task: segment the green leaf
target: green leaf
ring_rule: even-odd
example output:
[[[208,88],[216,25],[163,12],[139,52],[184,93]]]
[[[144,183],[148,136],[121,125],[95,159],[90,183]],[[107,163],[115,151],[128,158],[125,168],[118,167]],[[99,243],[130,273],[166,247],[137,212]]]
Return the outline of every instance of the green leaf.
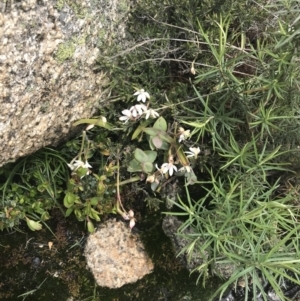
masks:
[[[138,148],[136,148],[134,152],[134,158],[139,162],[146,162],[148,161],[148,157],[146,153],[142,150]]]
[[[157,155],[157,152],[155,151],[148,150],[143,152],[147,155],[148,159],[148,163],[149,162],[153,163],[156,159]]]
[[[162,117],[159,117],[156,121],[153,126],[153,128],[158,129],[163,131],[167,131],[167,124],[166,120]]]
[[[160,138],[169,143],[173,143],[174,141],[174,139],[169,135],[165,132],[161,132],[160,134]]]
[[[76,202],[77,197],[76,195],[70,192],[67,192],[64,198],[64,206],[67,208],[69,208],[74,205],[75,200]]]
[[[150,162],[146,162],[142,164],[142,170],[146,173],[151,173],[153,170],[153,164]]]
[[[30,219],[26,217],[26,220],[27,224],[30,229],[30,230],[34,231],[41,230],[42,228],[42,224],[41,226],[40,222],[37,222]]]
[[[44,184],[39,185],[37,186],[37,190],[40,192],[44,192],[46,188],[45,188]]]
[[[162,145],[163,141],[160,137],[157,136],[152,138],[152,142],[156,148],[160,149]]]
[[[148,139],[147,139],[149,143],[149,146],[151,150],[156,150],[156,148],[153,143],[152,140],[152,136],[148,136]]]
[[[100,221],[99,213],[95,210],[92,208],[91,207],[91,212],[89,216],[97,221]]]
[[[96,206],[98,203],[100,199],[98,198],[100,197],[94,197],[90,199],[90,201],[91,205]]]
[[[174,142],[174,139],[163,130],[161,130],[153,128],[148,128],[144,129],[144,132],[152,137],[161,139],[165,141],[170,143]],[[157,139],[157,143],[159,143],[158,141]],[[157,148],[161,148],[161,145],[160,147]],[[152,141],[151,141],[152,143],[154,142]]]
[[[185,173],[186,181],[187,185],[192,185],[196,183],[197,181],[197,177],[193,171],[189,171],[191,172],[187,172]]]
[[[197,128],[203,128],[210,120],[214,118],[214,116],[210,116],[205,122],[187,122],[182,120],[181,122],[190,126]]]
[[[157,136],[160,132],[160,130],[153,128],[145,128],[144,131],[145,133],[151,136]]]
[[[74,210],[74,206],[71,207],[66,210],[65,217],[71,216],[70,215],[73,211]]]
[[[162,141],[162,145],[161,145],[160,149],[164,150],[168,150],[169,148],[169,143],[165,142],[167,141]]]
[[[129,165],[127,169],[128,172],[135,172],[142,171],[141,163],[139,162],[135,159],[134,159],[130,161],[129,164]]]
[[[83,217],[82,213],[80,209],[75,209],[74,212],[76,217],[79,221],[83,221],[84,219],[84,215]]]
[[[88,171],[88,168],[79,167],[81,168],[77,169],[76,174],[77,172],[77,174],[80,178],[86,175]]]
[[[95,231],[95,229],[93,223],[89,220],[88,219],[87,226],[89,233],[94,233]]]
[[[145,127],[149,125],[152,121],[153,120],[149,119],[143,122],[137,127],[132,136],[131,140],[132,140],[136,139],[139,135],[145,128]]]
[[[151,190],[154,191],[156,190],[159,184],[160,183],[154,182],[152,183],[151,184]]]

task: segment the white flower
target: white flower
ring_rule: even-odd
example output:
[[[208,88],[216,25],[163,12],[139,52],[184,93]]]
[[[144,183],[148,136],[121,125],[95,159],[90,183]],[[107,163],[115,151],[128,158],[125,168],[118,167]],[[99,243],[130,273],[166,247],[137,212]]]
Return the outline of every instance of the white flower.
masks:
[[[85,164],[83,161],[79,160],[75,160],[75,163],[72,163],[72,162],[69,164],[68,165],[71,170],[76,170],[80,168],[80,167],[85,168],[91,167],[87,161],[86,162]]]
[[[131,111],[132,116],[136,118],[142,116],[140,115],[144,115],[142,114],[147,111],[147,106],[146,106],[143,104],[139,104],[137,105],[136,105],[130,108],[130,113]]]
[[[168,172],[169,172],[169,175],[172,176],[175,170],[175,172],[177,171],[177,167],[175,165],[174,166],[172,162],[168,162],[170,163],[163,163],[160,170],[162,170],[160,171],[164,174]]]
[[[180,135],[179,136],[179,143],[182,141],[186,140],[190,135],[190,130],[184,130],[184,128],[180,127],[178,131]]]
[[[134,212],[131,210],[129,210],[128,215],[130,219],[129,226],[131,230],[135,225],[135,223]]]
[[[100,118],[104,124],[108,122],[107,121],[106,117],[102,116]]]
[[[132,229],[135,225],[135,219],[133,218],[131,218],[129,224],[130,229]]]
[[[68,163],[69,168],[73,171],[73,170],[75,171],[79,169],[80,168],[88,169],[87,170],[86,175],[88,175],[90,173],[89,168],[93,168],[92,167],[88,162],[89,161],[82,162],[84,161],[79,160],[75,160],[75,163],[72,163],[72,161],[69,165]],[[83,178],[84,174],[83,176],[80,177]]]
[[[75,167],[75,171],[76,170],[80,168],[92,168],[92,167],[86,160],[85,163],[83,161],[79,160],[75,160],[75,163],[72,165]]]
[[[73,172],[74,168],[73,164],[69,163],[71,164],[67,164],[69,168],[70,168]]]
[[[84,169],[85,168],[92,168],[92,166],[87,162],[89,161],[85,161]]]
[[[150,99],[150,97],[149,93],[144,90],[145,89],[141,89],[139,90],[132,95],[138,96],[137,97],[137,101],[147,102],[146,101],[146,99]]]
[[[86,127],[86,131],[87,131],[93,128],[94,126],[94,124],[90,124]]]
[[[127,123],[129,119],[130,120],[134,119],[133,115],[132,117],[132,112],[130,110],[126,109],[127,110],[123,110],[122,113],[124,116],[122,116],[118,119],[125,122],[123,123]]]
[[[145,113],[146,113],[145,119],[148,119],[149,117],[156,118],[160,115],[156,112],[156,111],[152,109],[148,109]]]
[[[188,154],[187,158],[189,157],[193,157],[197,158],[197,157],[200,152],[201,151],[199,147],[195,148],[196,147],[192,147],[188,149],[191,150],[184,153]]]

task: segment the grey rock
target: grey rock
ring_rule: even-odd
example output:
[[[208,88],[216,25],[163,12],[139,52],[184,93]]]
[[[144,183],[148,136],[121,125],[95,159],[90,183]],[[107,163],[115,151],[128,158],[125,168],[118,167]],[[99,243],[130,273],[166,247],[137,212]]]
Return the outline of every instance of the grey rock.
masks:
[[[109,93],[102,88],[107,82],[104,72],[93,72],[94,63],[99,54],[99,46],[104,45],[109,46],[112,40],[121,42],[125,36],[125,16],[129,7],[126,0],[83,0],[61,1],[52,0],[42,1],[31,0],[23,1],[7,1],[0,2],[0,141],[0,166],[6,163],[31,153],[46,145],[56,145],[69,134],[72,128],[72,123],[76,120],[89,117],[95,113],[95,107],[105,100],[105,96]]]

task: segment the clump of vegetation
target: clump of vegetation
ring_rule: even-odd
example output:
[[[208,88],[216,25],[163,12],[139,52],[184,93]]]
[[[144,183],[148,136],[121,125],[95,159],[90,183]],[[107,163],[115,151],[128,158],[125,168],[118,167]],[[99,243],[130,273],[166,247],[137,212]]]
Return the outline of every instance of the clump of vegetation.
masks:
[[[182,251],[191,254],[196,250],[203,256],[204,263],[196,269],[204,282],[211,273],[220,274],[216,266],[226,264],[234,267],[234,273],[215,294],[223,293],[228,285],[242,281],[246,282],[245,300],[260,293],[265,300],[264,283],[268,282],[281,300],[286,300],[282,288],[287,280],[299,285],[300,274],[298,237],[300,233],[298,189],[299,151],[300,84],[299,49],[299,8],[295,1],[274,1],[271,5],[261,1],[187,1],[137,1],[128,24],[129,40],[123,50],[119,44],[102,50],[95,69],[104,69],[111,77],[111,95],[109,107],[99,109],[99,117],[82,120],[76,123],[89,125],[81,136],[67,143],[56,157],[61,164],[53,170],[48,163],[44,171],[32,163],[28,169],[23,161],[15,166],[12,175],[2,185],[3,200],[0,218],[1,229],[16,226],[20,219],[36,218],[45,221],[49,216],[48,211],[52,206],[66,207],[66,216],[74,213],[78,220],[86,222],[90,232],[94,231],[93,220],[99,221],[101,215],[112,212],[120,214],[130,221],[131,228],[135,225],[134,208],[126,199],[126,187],[146,200],[149,207],[155,211],[163,207],[156,199],[165,199],[167,209],[178,208],[168,213],[185,217],[185,223],[178,233],[185,236],[191,242]],[[195,229],[190,236],[182,233],[187,226]],[[196,188],[199,197],[192,197],[191,187]],[[70,168],[70,177],[66,176],[66,168]],[[40,227],[31,223],[33,229]],[[64,192],[63,202],[59,197]],[[44,202],[36,201],[41,196]],[[185,189],[180,189],[180,182]]]
[[[50,218],[49,212],[52,208],[57,207],[64,213],[60,200],[63,193],[63,187],[69,175],[66,161],[60,152],[46,148],[33,155],[20,160],[15,164],[11,163],[1,168],[1,172],[0,176],[1,182],[0,190],[2,195],[2,201],[0,207],[0,229],[11,228],[17,227],[21,220],[26,220],[28,225],[31,230],[37,230],[41,229],[41,225],[35,221],[37,219],[43,222]]]

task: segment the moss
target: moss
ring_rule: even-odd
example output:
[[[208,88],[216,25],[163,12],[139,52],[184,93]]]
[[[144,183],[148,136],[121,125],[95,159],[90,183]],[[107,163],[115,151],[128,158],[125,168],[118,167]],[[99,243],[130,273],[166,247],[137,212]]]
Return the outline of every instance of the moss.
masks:
[[[56,3],[55,7],[57,10],[61,10],[63,9],[65,5],[67,5],[74,11],[75,15],[79,18],[84,18],[87,12],[87,9],[83,8],[82,4],[79,2],[83,2],[82,1],[66,0],[57,0]]]
[[[59,10],[63,10],[61,9],[63,8],[65,4],[65,0],[57,0],[56,3],[55,8]]]
[[[60,63],[63,63],[65,60],[72,59],[75,52],[76,48],[74,41],[67,41],[67,42],[59,44],[58,48],[55,55],[56,60]]]

